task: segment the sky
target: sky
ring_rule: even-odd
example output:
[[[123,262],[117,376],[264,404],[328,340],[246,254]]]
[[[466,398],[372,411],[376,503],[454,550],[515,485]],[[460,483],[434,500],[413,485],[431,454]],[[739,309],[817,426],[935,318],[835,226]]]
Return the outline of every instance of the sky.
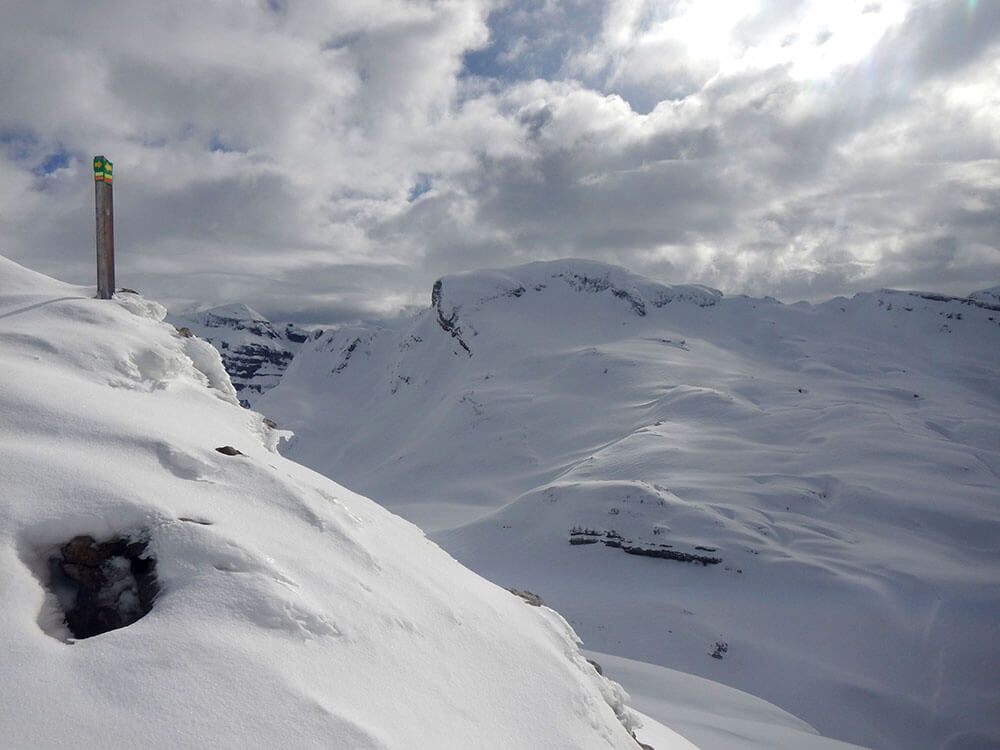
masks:
[[[153,1],[0,0],[0,201],[0,254],[69,282],[94,283],[93,155],[104,154],[114,162],[118,281],[179,310],[242,301],[276,320],[329,323],[385,317],[428,303],[432,282],[447,273],[574,256],[619,264],[667,283],[702,283],[731,293],[815,301],[883,286],[963,294],[1000,283],[1000,0],[189,0]]]

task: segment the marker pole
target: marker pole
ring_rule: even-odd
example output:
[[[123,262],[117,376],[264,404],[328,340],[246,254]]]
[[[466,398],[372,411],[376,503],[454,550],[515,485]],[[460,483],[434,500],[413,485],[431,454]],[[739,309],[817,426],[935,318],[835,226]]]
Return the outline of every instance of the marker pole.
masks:
[[[98,299],[111,299],[115,290],[114,231],[112,177],[112,163],[103,156],[95,156],[94,161],[96,222],[97,279]]]

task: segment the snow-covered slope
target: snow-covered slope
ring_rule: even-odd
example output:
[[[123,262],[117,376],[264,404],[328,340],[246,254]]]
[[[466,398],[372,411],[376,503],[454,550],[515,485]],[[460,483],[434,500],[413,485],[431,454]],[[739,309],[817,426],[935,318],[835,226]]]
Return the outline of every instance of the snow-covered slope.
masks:
[[[958,299],[886,290],[813,305],[734,297],[696,286],[666,286],[609,266],[579,260],[446,277],[432,290],[432,306],[401,329],[340,330],[308,344],[259,407],[297,433],[283,452],[371,496],[427,529],[450,553],[493,580],[539,592],[568,618],[592,649],[710,677],[771,700],[834,737],[883,748],[982,748],[1000,742],[1000,310],[986,299]]]
[[[773,705],[751,695],[717,683],[663,667],[599,653],[589,652],[589,659],[602,666],[604,674],[627,685],[632,706],[640,713],[647,725],[637,731],[638,738],[654,747],[669,746],[669,742],[661,740],[664,725],[696,743],[700,748],[718,750],[847,750],[858,747],[820,736],[811,726]]]
[[[164,308],[126,293],[109,302],[92,299],[93,290],[61,284],[0,258],[0,642],[0,746],[14,748],[94,747],[550,748],[635,748],[623,693],[586,663],[567,624],[551,610],[530,605],[461,567],[411,525],[372,502],[276,454],[277,435],[257,414],[240,408],[214,348],[161,322]],[[129,626],[79,641],[69,637],[59,606],[77,607],[85,589],[69,591],[66,578],[117,582],[101,605],[117,612],[134,607],[138,560],[147,571],[152,554],[160,592],[150,613]],[[123,538],[116,554],[87,569],[96,543]],[[691,749],[691,744],[672,734],[668,748]]]
[[[238,303],[180,316],[171,316],[167,319],[178,327],[188,329],[192,334],[209,342],[218,349],[242,404],[250,407],[260,395],[275,386],[302,343],[308,340],[313,334],[292,324],[277,327],[259,313],[246,305]]]

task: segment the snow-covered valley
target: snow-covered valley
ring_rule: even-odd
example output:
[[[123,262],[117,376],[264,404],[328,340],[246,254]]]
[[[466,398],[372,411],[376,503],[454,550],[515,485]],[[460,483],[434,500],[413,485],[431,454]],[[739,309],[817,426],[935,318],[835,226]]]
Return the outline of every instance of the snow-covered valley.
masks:
[[[777,704],[834,737],[876,748],[994,748],[1000,741],[1000,320],[995,288],[964,299],[883,290],[813,305],[723,295],[701,286],[669,287],[596,262],[562,261],[446,277],[432,291],[432,306],[401,327],[339,329],[305,344],[279,383],[255,407],[296,434],[280,451],[413,520],[460,561],[498,584],[534,591],[568,618],[589,649],[626,660],[682,670],[741,689]]]

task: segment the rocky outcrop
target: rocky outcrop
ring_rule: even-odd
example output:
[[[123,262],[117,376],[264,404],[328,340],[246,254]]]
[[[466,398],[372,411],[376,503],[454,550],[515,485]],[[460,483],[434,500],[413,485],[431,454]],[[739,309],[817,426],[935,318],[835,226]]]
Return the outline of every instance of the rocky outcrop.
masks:
[[[624,537],[614,530],[600,530],[577,527],[573,527],[570,531],[569,541],[570,545],[584,545],[600,543],[606,546],[622,550],[626,554],[693,563],[699,563],[705,566],[722,563],[722,558],[707,554],[702,552],[717,552],[714,548],[699,546],[694,547],[695,552],[687,552],[674,549],[674,545],[662,543],[643,544]]]
[[[634,314],[643,317],[647,314],[645,302],[637,292],[615,286],[611,281],[609,275],[595,276],[570,272],[556,274],[554,278],[562,278],[565,282],[578,291],[594,293],[609,291],[614,296],[627,302],[630,306]]]
[[[219,350],[225,367],[242,404],[249,407],[263,393],[275,386],[301,346],[316,334],[289,323],[282,326],[277,326],[246,305],[234,304],[199,312],[174,321],[181,335],[195,335],[209,342]]]
[[[449,313],[445,313],[442,302],[442,289],[443,285],[442,280],[438,279],[434,284],[432,290],[432,306],[436,312],[436,318],[439,325],[446,333],[450,334],[465,351],[471,357],[472,351],[462,336],[462,329],[458,323],[458,308],[451,309]]]
[[[156,560],[147,553],[147,535],[136,535],[132,537],[118,537],[99,543],[90,536],[77,536],[59,548],[58,552],[49,558],[50,584],[65,614],[66,625],[75,638],[84,639],[130,625],[150,612],[159,589],[155,574]]]
[[[879,290],[878,295],[902,295],[934,302],[953,303],[994,311],[1000,311],[1000,287],[974,292],[967,297],[959,297],[931,292],[905,291],[886,289]]]

